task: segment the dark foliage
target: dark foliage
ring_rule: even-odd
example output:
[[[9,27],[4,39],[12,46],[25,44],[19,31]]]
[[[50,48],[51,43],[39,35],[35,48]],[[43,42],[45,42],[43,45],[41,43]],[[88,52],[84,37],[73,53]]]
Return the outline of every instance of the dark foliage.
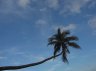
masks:
[[[53,36],[48,39],[48,43],[49,41],[48,45],[53,45],[54,47],[54,54],[53,52],[54,56],[55,59],[55,55],[59,52],[61,51],[62,53],[62,58],[63,62],[68,62],[67,57],[67,53],[70,53],[69,49],[67,48],[71,46],[72,47],[76,48],[80,48],[80,46],[74,42],[72,41],[77,41],[78,39],[78,37],[74,36],[70,36],[69,37],[70,33],[69,31],[63,31],[62,33],[59,27],[57,33],[53,35]]]

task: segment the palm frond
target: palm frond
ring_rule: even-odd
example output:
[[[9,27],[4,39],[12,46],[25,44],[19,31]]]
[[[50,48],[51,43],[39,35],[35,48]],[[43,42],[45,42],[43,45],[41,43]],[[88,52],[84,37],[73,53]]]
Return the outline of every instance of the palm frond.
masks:
[[[80,48],[80,46],[74,42],[69,42],[68,45],[73,47],[76,48]]]
[[[47,44],[49,45],[53,45],[59,42],[57,41],[52,41]]]
[[[54,38],[56,37],[50,37],[48,40],[48,42],[50,42],[56,39]]]
[[[62,50],[63,50],[68,53],[70,53],[69,49],[68,48],[65,44],[62,44]]]
[[[60,45],[59,44],[55,44],[54,49],[54,57],[55,59],[55,55],[58,54],[56,53],[60,51]]]
[[[74,36],[69,36],[71,37],[66,37],[65,39],[66,41],[70,41],[77,40],[75,41],[79,40],[78,37]]]
[[[63,51],[62,56],[62,60],[63,62],[68,63],[68,59],[67,58],[66,52]]]
[[[67,62],[68,63],[67,57],[67,53],[66,49],[67,47],[63,45],[62,50],[62,58],[63,62]]]

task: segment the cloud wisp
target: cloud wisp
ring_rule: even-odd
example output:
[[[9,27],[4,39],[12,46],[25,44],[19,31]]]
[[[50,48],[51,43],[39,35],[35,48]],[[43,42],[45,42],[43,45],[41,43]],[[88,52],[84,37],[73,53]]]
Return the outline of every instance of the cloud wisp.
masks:
[[[66,26],[62,25],[54,25],[53,28],[54,30],[58,30],[56,29],[61,28],[61,30],[75,30],[77,26],[75,25],[77,24],[70,24]]]
[[[92,31],[93,35],[96,35],[96,16],[91,17],[88,21],[88,24],[90,28],[91,28],[93,32]]]
[[[18,0],[18,3],[20,7],[24,8],[28,7],[29,3],[30,5],[30,0]]]
[[[61,9],[60,14],[69,14],[67,15],[73,14],[77,14],[82,12],[82,8],[83,8],[92,0],[72,0],[74,1],[69,0],[65,0],[64,6],[62,10]]]
[[[31,3],[30,0],[1,0],[0,3],[1,1],[0,9],[0,13],[6,15],[6,14],[9,15],[9,14],[12,15],[22,16],[28,13],[28,11],[29,13],[31,9],[30,4]]]
[[[4,1],[6,0],[1,0],[0,3],[1,1],[0,10],[1,8],[0,12],[7,12],[5,13],[9,12],[7,13],[11,12],[15,12],[14,13],[17,11],[23,10],[23,11],[25,10],[29,11],[33,9],[31,8],[39,9],[39,11],[42,7],[43,9],[46,8],[46,10],[51,10],[51,9],[55,10],[59,10],[60,13],[63,14],[67,13],[72,14],[81,13],[82,9],[83,8],[90,2],[92,1],[90,0],[72,0],[74,1],[68,0],[63,0],[65,1],[61,0],[62,1],[58,0],[44,0],[46,1],[40,0],[42,1],[36,0],[10,0]],[[94,0],[91,5],[93,6],[93,4]],[[47,9],[48,8],[50,9]]]
[[[54,71],[62,65],[62,63],[61,65],[58,61],[58,63],[54,65],[48,70],[46,71]]]
[[[93,29],[96,29],[96,16],[95,16],[91,18],[90,18],[88,22],[89,26]]]

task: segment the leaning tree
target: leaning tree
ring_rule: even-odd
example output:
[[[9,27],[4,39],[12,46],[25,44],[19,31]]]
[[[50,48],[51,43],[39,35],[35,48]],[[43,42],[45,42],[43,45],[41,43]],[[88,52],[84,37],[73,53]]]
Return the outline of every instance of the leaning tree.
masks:
[[[73,42],[78,40],[78,37],[74,36],[70,36],[70,32],[68,31],[61,31],[60,28],[58,28],[57,33],[53,35],[53,36],[48,39],[48,45],[53,45],[54,49],[53,56],[50,57],[38,62],[28,64],[15,66],[2,66],[0,67],[0,71],[7,70],[14,70],[21,69],[34,66],[41,64],[47,61],[55,58],[59,56],[61,56],[63,61],[64,62],[68,62],[67,58],[67,54],[70,53],[69,48],[70,46],[79,49],[77,48],[81,48],[80,47],[77,43]]]

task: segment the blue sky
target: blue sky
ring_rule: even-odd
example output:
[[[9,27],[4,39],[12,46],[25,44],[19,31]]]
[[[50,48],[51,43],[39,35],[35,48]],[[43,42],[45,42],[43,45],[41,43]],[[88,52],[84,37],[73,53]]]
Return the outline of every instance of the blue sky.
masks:
[[[13,65],[17,65],[35,62],[39,61],[46,58],[50,56],[52,56],[53,49],[51,46],[47,46],[47,40],[51,35],[55,33],[57,28],[61,26],[62,30],[69,30],[71,31],[71,35],[75,35],[79,37],[79,41],[77,42],[81,47],[83,49],[77,50],[70,48],[71,54],[68,55],[69,64],[67,64],[63,63],[60,57],[54,60],[51,60],[41,65],[24,69],[18,70],[15,71],[96,71],[96,46],[96,8],[96,0],[0,0],[0,66]]]

